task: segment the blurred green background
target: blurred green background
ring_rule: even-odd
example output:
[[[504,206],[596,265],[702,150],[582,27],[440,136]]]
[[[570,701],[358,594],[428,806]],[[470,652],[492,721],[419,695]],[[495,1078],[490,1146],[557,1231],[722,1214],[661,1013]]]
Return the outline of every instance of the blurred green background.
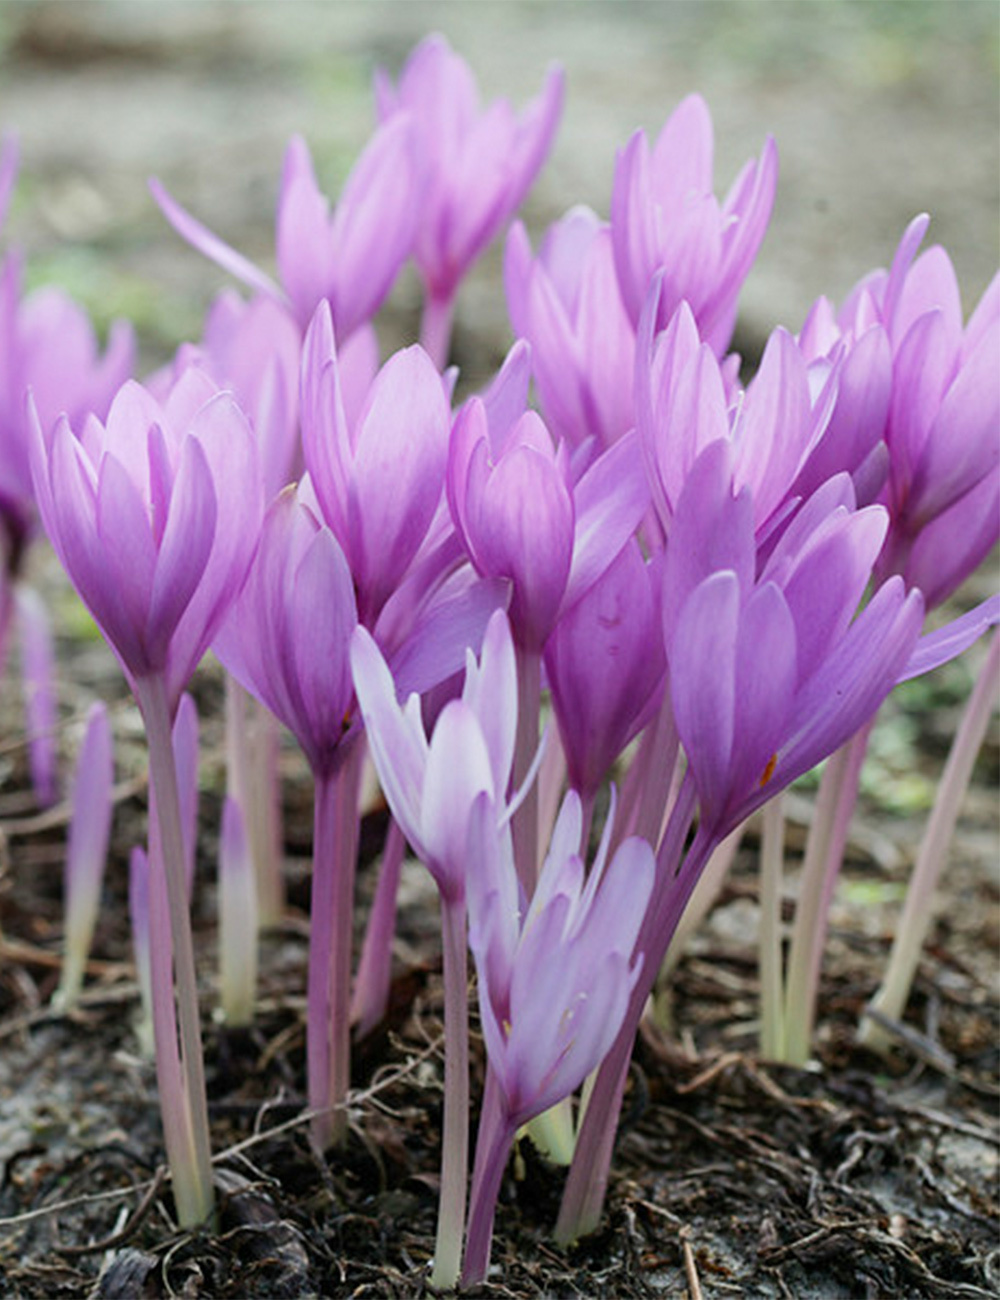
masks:
[[[56,279],[85,301],[102,325],[119,313],[137,320],[147,364],[162,361],[180,339],[197,335],[205,304],[227,278],[182,244],[159,214],[144,184],[153,173],[211,228],[266,267],[272,265],[274,204],[284,145],[292,131],[304,133],[314,152],[321,183],[333,197],[372,127],[371,73],[379,63],[395,72],[421,35],[441,30],[472,64],[486,97],[504,93],[521,105],[537,91],[547,65],[558,59],[567,69],[567,105],[554,153],[525,211],[533,235],[576,201],[607,213],[615,150],[640,126],[654,134],[680,98],[695,89],[707,96],[716,124],[718,193],[772,131],[782,159],[773,224],[743,298],[739,343],[752,352],[777,322],[795,329],[819,293],[839,297],[871,266],[886,264],[908,219],[923,209],[932,213],[931,235],[953,254],[968,312],[997,267],[1000,184],[999,5],[977,0],[743,0],[430,2],[395,0],[182,3],[12,0],[0,5],[0,128],[17,132],[21,143],[21,178],[5,238],[28,246],[31,283]],[[457,331],[474,366],[486,366],[509,342],[496,253],[476,270],[461,294]],[[404,280],[389,316],[389,332],[411,329],[416,287]]]

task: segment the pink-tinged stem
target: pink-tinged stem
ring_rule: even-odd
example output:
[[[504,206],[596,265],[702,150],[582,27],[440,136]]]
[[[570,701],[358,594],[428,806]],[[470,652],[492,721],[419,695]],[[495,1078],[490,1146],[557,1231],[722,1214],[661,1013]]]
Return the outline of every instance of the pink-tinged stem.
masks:
[[[14,604],[13,597],[13,582],[5,570],[6,558],[3,552],[3,529],[0,523],[0,680],[6,667]]]
[[[536,851],[540,860],[549,841],[563,797],[567,771],[566,759],[557,728],[549,727],[538,776],[538,843]]]
[[[309,1108],[316,1113],[312,1121],[312,1138],[321,1151],[344,1140],[347,1132],[346,1102],[350,1078],[350,982],[354,889],[358,836],[358,793],[363,747],[355,745],[333,774],[317,777],[315,785],[312,898],[307,1000],[307,1083]]]
[[[39,803],[46,807],[52,805],[58,797],[56,745],[57,712],[55,687],[55,658],[49,614],[38,592],[19,582],[13,589],[20,631],[23,686],[30,767],[33,787]]]
[[[489,1264],[496,1204],[503,1175],[516,1131],[510,1122],[503,1107],[501,1089],[491,1068],[487,1074],[478,1134],[470,1200],[469,1226],[465,1262],[461,1280],[463,1289],[475,1286],[485,1279]]]
[[[438,370],[443,370],[447,364],[449,355],[455,304],[455,295],[436,295],[428,291],[423,303],[419,342]]]
[[[619,820],[619,829],[615,834],[612,851],[629,835],[638,835],[655,846],[658,842],[665,814],[669,812],[672,787],[678,766],[679,742],[668,691],[659,711],[644,733],[628,775],[630,784],[628,812]]]
[[[783,1048],[780,1059],[792,1065],[804,1066],[809,1059],[822,957],[826,939],[829,911],[848,836],[851,816],[857,800],[860,775],[874,718],[829,758],[821,780],[814,817],[808,837],[787,968]]]
[[[469,1115],[467,962],[466,949],[466,907],[464,899],[448,900],[441,896],[442,950],[444,989],[445,1066],[441,1182],[438,1223],[431,1286],[442,1290],[455,1288],[462,1261],[462,1241],[465,1218],[468,1157],[468,1125]]]
[[[170,1163],[181,1226],[189,1227],[208,1219],[214,1208],[210,1144],[193,944],[185,879],[185,858],[169,707],[163,676],[156,675],[135,680],[134,690],[145,722],[149,746],[151,786],[155,792],[156,813],[151,829],[150,936],[155,1008],[157,981],[162,985],[166,979],[164,950],[172,951],[179,1027],[182,1100],[176,1103],[185,1110],[190,1132],[190,1153]],[[156,874],[162,870],[167,902],[167,924],[156,923]],[[175,1082],[167,1069],[167,1078],[160,1077],[162,1107],[174,1105],[170,1092]],[[154,1015],[159,1073],[160,1058],[168,1044],[161,1043],[161,1032],[167,1032]]]
[[[150,999],[149,1005],[162,1124],[178,1219],[182,1225],[195,1226],[203,1218],[201,1190],[194,1172],[197,1163],[191,1113],[187,1100],[185,1079],[178,1042],[173,967],[170,940],[170,915],[165,872],[159,858],[159,850],[153,846],[155,813],[150,809],[150,856],[145,860],[147,917],[146,952],[142,952],[143,938],[137,929],[135,940],[138,959],[146,958]]]
[[[946,764],[912,875],[882,984],[870,1007],[893,1021],[901,1020],[930,922],[932,896],[945,863],[945,856],[972,773],[976,757],[984,739],[998,692],[1000,665],[1000,632],[993,638],[978,678],[968,700]],[[892,1040],[873,1018],[865,1017],[860,1027],[859,1040],[874,1049],[884,1051]]]
[[[682,863],[681,854],[694,811],[695,795],[693,783],[687,778],[682,784],[658,852],[653,893],[636,946],[644,959],[639,978],[632,992],[622,1027],[600,1067],[587,1105],[563,1195],[554,1236],[566,1245],[595,1230],[600,1220],[608,1180],[616,1130],[633,1042],[644,1008],[671,939],[707,858],[718,841],[699,830]]]
[[[658,984],[665,983],[683,955],[691,938],[708,914],[716,900],[728,875],[742,839],[745,824],[742,824],[715,848],[697,882],[689,902],[674,933],[658,977]]]
[[[781,1060],[784,1041],[784,1007],[781,932],[781,910],[783,886],[784,840],[785,821],[782,796],[780,794],[763,806],[760,857],[760,899],[759,946],[760,1012],[761,1017],[760,1050],[766,1060]]]
[[[517,647],[518,713],[512,783],[513,790],[519,790],[530,769],[538,748],[541,694],[541,656],[539,652]],[[512,832],[516,869],[526,896],[530,900],[534,893],[538,872],[538,834],[539,806],[537,782],[533,782],[512,820]]]
[[[396,925],[397,898],[406,839],[394,818],[389,821],[376,890],[371,909],[354,987],[351,1010],[351,1021],[355,1025],[358,1038],[362,1038],[384,1019],[388,1008],[391,987],[392,947]]]

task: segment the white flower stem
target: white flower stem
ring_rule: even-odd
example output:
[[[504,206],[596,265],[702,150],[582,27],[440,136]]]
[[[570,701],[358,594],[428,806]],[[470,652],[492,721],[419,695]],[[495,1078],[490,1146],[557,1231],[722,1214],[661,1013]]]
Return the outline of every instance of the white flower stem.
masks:
[[[872,1009],[893,1020],[901,1020],[931,919],[931,904],[934,891],[945,863],[946,853],[998,693],[1000,664],[1000,633],[995,633],[969,699],[945,766],[909,885],[883,981],[871,1004]],[[865,1016],[860,1027],[859,1040],[874,1050],[885,1051],[890,1041],[889,1036],[873,1018]]]
[[[159,848],[151,855],[151,870],[162,867],[170,926],[151,924],[151,946],[169,944],[173,959],[180,1043],[180,1079],[182,1099],[169,1095],[176,1081],[171,1070],[160,1071],[161,1059],[167,1064],[176,1044],[156,1043],[162,1108],[175,1107],[184,1112],[190,1137],[189,1156],[170,1151],[171,1171],[181,1226],[191,1227],[211,1217],[214,1209],[211,1157],[194,954],[185,877],[185,859],[169,706],[162,674],[135,680],[135,693],[144,719],[149,744],[151,784],[155,793],[155,816],[150,836]],[[154,983],[167,963],[153,956]],[[160,1016],[155,1030],[160,1040],[163,1020]],[[151,908],[158,886],[151,881]]]
[[[467,1190],[469,1086],[468,1068],[468,1011],[466,933],[466,907],[464,899],[448,900],[441,896],[443,978],[444,982],[445,1069],[440,1203],[431,1286],[441,1289],[451,1289],[456,1285],[461,1267]]]

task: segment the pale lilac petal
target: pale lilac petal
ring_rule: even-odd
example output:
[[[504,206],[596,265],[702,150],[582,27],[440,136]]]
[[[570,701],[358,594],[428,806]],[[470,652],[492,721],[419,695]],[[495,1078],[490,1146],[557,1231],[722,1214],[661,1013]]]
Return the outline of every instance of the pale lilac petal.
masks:
[[[922,636],[917,642],[898,681],[905,681],[928,672],[960,655],[990,628],[1000,623],[1000,595],[994,595],[983,601],[972,610],[952,620],[942,628]]]
[[[212,549],[217,520],[216,498],[211,471],[201,445],[194,438],[187,438],[184,443],[153,575],[144,575],[150,593],[147,633],[151,645],[165,643],[170,639],[201,580]]]
[[[649,491],[638,450],[638,436],[633,432],[620,439],[598,458],[576,486],[574,493],[575,524],[572,561],[566,587],[565,604],[567,608],[594,584],[635,531],[649,505]]]
[[[105,629],[127,659],[126,643],[136,640],[138,644],[134,662],[130,659],[130,665],[137,674],[163,666],[166,659],[168,638],[173,629],[168,629],[165,636],[154,643],[146,638],[150,595],[156,566],[156,552],[145,507],[134,484],[114,455],[105,455],[100,465],[95,506],[96,541],[102,552],[101,569],[91,575],[92,582],[100,584],[103,596],[110,597],[117,607],[115,625]]]
[[[440,500],[448,453],[449,411],[436,369],[420,347],[413,347],[392,356],[373,384],[358,432],[353,465],[350,529],[357,541],[353,567],[363,622],[372,623],[403,575],[428,530]]]
[[[907,527],[915,528],[954,503],[985,476],[995,476],[1000,468],[1000,321],[988,330],[945,394],[929,431],[924,452],[913,474],[907,512]]]
[[[505,610],[510,596],[510,585],[505,579],[479,579],[466,568],[467,580],[459,587],[454,580],[422,606],[416,621],[403,642],[391,657],[391,666],[399,695],[404,698],[413,693],[421,694],[460,671],[469,651],[478,654],[491,616],[498,610]],[[381,635],[382,623],[377,628]]]
[[[167,219],[181,237],[199,251],[252,289],[281,299],[282,295],[278,286],[252,263],[201,224],[170,196],[157,179],[150,178],[149,187],[154,199]]]
[[[707,577],[718,570],[731,570],[736,576],[741,590],[748,591],[753,583],[756,557],[752,496],[747,489],[735,495],[732,486],[732,452],[728,439],[711,443],[693,465],[676,506],[663,569],[663,626],[668,659],[677,620],[690,593]]]
[[[572,563],[574,518],[572,501],[562,476],[553,461],[524,444],[514,448],[503,457],[485,483],[476,552],[485,575],[511,577],[514,587],[511,604],[511,617],[520,637],[540,647],[552,628],[565,593]]]
[[[917,587],[923,592],[928,608],[935,608],[948,598],[991,552],[1000,537],[1000,476],[988,475],[967,494],[924,526],[910,546],[904,538],[903,572],[908,583]]]
[[[331,219],[329,202],[318,188],[308,146],[301,136],[295,134],[290,140],[285,153],[276,219],[276,258],[282,285],[301,325],[309,320],[318,302],[329,295],[334,272],[331,242]]]
[[[379,128],[352,169],[337,204],[330,233],[333,304],[337,336],[344,340],[359,326],[371,318],[384,301],[412,247],[419,214],[418,181],[411,160],[413,126],[407,114],[401,113]]]
[[[475,661],[471,648],[466,655],[466,674],[462,697],[477,718],[488,750],[494,781],[494,789],[499,800],[504,796],[514,757],[518,710],[517,665],[509,622],[503,610],[497,610],[490,618],[483,637],[479,666]]]
[[[734,794],[767,782],[770,762],[784,736],[797,680],[797,635],[802,625],[794,619],[783,594],[772,583],[764,583],[751,594],[741,612],[737,646],[735,693],[736,711],[729,790]]]
[[[704,580],[690,595],[682,608],[668,652],[671,691],[677,728],[688,759],[698,793],[703,816],[710,821],[720,813],[729,792],[737,702],[735,696],[737,642],[739,627],[740,583],[732,571],[721,571]]]
[[[445,706],[436,723],[426,764],[422,793],[420,842],[427,854],[427,861],[444,895],[453,898],[463,893],[466,870],[467,828],[473,801],[484,791],[498,804],[503,800],[506,790],[495,788],[489,753],[477,717],[463,701],[453,700]]]
[[[322,774],[332,765],[344,729],[353,691],[349,654],[350,637],[357,621],[352,578],[341,549],[328,529],[318,529],[295,569],[292,590],[286,594],[285,636],[291,641],[291,659],[302,702],[302,716],[296,730],[317,774]]]
[[[424,857],[421,830],[421,804],[424,776],[429,750],[420,715],[419,698],[411,695],[404,710],[400,710],[396,700],[396,688],[389,670],[371,635],[360,625],[353,633],[350,650],[353,680],[360,709],[365,721],[368,742],[391,811],[414,849]]]

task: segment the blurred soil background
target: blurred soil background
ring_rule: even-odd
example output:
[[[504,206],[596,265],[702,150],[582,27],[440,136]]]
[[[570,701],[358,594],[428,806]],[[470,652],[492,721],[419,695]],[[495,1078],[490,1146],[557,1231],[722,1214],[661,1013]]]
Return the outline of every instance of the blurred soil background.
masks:
[[[615,152],[638,126],[654,135],[679,99],[696,89],[707,98],[716,125],[717,193],[772,132],[782,160],[774,220],[742,298],[736,345],[752,362],[775,324],[796,330],[818,294],[839,300],[862,274],[889,261],[906,223],[923,210],[955,263],[967,315],[996,271],[1000,228],[1000,10],[992,0],[755,3],[751,0],[326,3],[8,3],[0,4],[0,129],[18,134],[22,168],[2,245],[25,247],[29,285],[56,282],[88,306],[102,332],[116,315],[136,323],[144,371],[164,362],[181,340],[198,338],[205,307],[229,279],[175,237],[145,189],[153,174],[209,228],[268,270],[273,268],[273,214],[283,152],[293,131],[309,140],[321,185],[333,198],[372,128],[371,72],[380,64],[394,73],[422,35],[440,30],[471,63],[484,95],[527,102],[553,60],[567,69],[567,99],[555,148],[523,211],[533,240],[574,202],[607,214]],[[998,730],[993,723],[966,806],[910,1013],[917,1035],[888,1066],[856,1052],[852,1025],[874,987],[946,749],[981,655],[980,651],[892,698],[873,742],[861,812],[832,918],[815,1071],[767,1069],[755,1060],[755,865],[749,849],[674,982],[671,1029],[643,1041],[604,1232],[566,1257],[546,1244],[561,1180],[528,1156],[527,1178],[501,1204],[490,1296],[986,1296],[1000,1293],[997,1238]],[[0,964],[0,1295],[421,1295],[432,1241],[440,1060],[432,1049],[440,1018],[431,894],[419,871],[407,877],[396,1036],[361,1059],[359,1085],[388,1070],[379,1099],[358,1105],[358,1137],[342,1169],[318,1169],[298,1128],[229,1164],[236,1189],[218,1241],[174,1236],[156,1202],[132,1225],[113,1202],[20,1222],[16,1216],[107,1187],[144,1186],[159,1156],[151,1073],[135,1052],[125,893],[127,850],[142,834],[142,732],[112,660],[42,553],[35,567],[56,604],[63,751],[69,764],[91,698],[114,702],[119,777],[133,792],[120,803],[90,1000],[72,1024],[49,1011],[60,939],[60,869],[66,810],[38,817],[27,792],[16,692],[6,688],[0,713],[0,841],[5,855],[0,910],[4,940],[26,950]],[[207,1029],[216,1147],[295,1115],[300,1101],[308,803],[300,780],[287,815],[292,904],[289,927],[268,948],[260,1026],[243,1039]],[[496,248],[460,291],[454,350],[466,389],[486,380],[510,344]],[[210,881],[222,781],[218,679],[207,670],[196,687],[207,730],[201,927],[208,982],[214,924]],[[414,337],[419,301],[415,278],[404,277],[379,323],[386,349]],[[955,601],[960,610],[998,588],[996,556]]]

